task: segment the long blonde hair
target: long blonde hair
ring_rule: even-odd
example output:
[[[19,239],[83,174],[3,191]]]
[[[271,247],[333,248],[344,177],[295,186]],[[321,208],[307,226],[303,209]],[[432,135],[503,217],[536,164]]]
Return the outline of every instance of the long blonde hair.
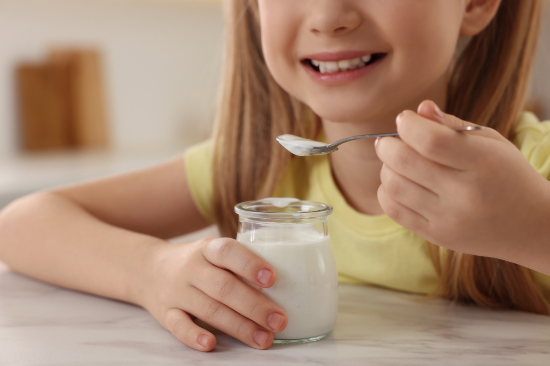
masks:
[[[319,126],[319,120],[310,109],[283,90],[275,81],[268,70],[262,53],[257,0],[230,0],[226,9],[226,44],[222,86],[214,136],[215,143],[214,174],[214,206],[220,231],[224,236],[235,237],[237,229],[237,218],[233,211],[234,205],[243,201],[261,198],[272,194],[285,168],[292,158],[288,152],[277,146],[276,136],[287,133],[310,138]],[[447,112],[469,121],[495,129],[508,139],[512,139],[516,124],[523,109],[539,33],[542,0],[503,0],[495,18],[483,32],[472,38],[456,63],[449,83]],[[430,244],[430,250],[435,268],[439,276],[438,286],[432,294],[458,301],[475,303],[484,306],[516,309],[549,315],[549,305],[529,270],[518,265],[500,260],[463,254],[447,250],[441,252],[439,248]]]

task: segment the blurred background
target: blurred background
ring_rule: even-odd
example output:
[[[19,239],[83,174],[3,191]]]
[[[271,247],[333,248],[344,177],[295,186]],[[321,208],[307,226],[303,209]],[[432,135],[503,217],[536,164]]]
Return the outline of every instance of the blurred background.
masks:
[[[0,0],[0,208],[15,198],[41,189],[148,166],[182,153],[186,147],[208,138],[211,132],[222,60],[223,36],[223,17],[222,0]],[[541,45],[535,68],[530,106],[542,119],[550,119],[550,7],[547,0]]]
[[[188,146],[208,138],[211,131],[220,74],[223,43],[223,0],[0,0],[0,208],[15,198],[40,189],[152,165],[181,153]]]

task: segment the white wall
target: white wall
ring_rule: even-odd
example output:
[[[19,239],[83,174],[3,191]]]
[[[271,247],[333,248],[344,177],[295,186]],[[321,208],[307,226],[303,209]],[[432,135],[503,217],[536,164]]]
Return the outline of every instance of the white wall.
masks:
[[[169,144],[185,145],[205,138],[209,133],[214,109],[221,62],[223,20],[221,2],[172,0],[0,0],[0,158],[17,152],[16,103],[14,92],[14,67],[16,62],[23,60],[40,60],[46,53],[49,45],[97,45],[103,50],[114,141],[116,147],[123,148],[142,145]]]

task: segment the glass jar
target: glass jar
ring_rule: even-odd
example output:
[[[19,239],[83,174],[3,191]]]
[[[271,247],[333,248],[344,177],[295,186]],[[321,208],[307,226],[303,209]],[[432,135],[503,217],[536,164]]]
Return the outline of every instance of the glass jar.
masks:
[[[241,203],[235,206],[235,211],[239,216],[238,241],[271,264],[277,272],[276,283],[270,288],[261,288],[254,286],[285,311],[288,317],[288,325],[283,331],[274,335],[276,344],[313,342],[324,338],[335,329],[338,298],[338,276],[329,238],[327,220],[333,209],[330,205],[290,198],[269,198]]]

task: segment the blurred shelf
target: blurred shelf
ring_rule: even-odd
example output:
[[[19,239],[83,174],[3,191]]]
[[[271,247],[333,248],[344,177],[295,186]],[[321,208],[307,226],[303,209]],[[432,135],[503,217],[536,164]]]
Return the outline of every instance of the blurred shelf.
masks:
[[[161,147],[150,146],[135,149],[100,151],[58,152],[54,153],[21,155],[0,161],[0,209],[15,199],[34,192],[102,177],[152,166],[176,157],[182,154],[185,148],[180,147]]]

